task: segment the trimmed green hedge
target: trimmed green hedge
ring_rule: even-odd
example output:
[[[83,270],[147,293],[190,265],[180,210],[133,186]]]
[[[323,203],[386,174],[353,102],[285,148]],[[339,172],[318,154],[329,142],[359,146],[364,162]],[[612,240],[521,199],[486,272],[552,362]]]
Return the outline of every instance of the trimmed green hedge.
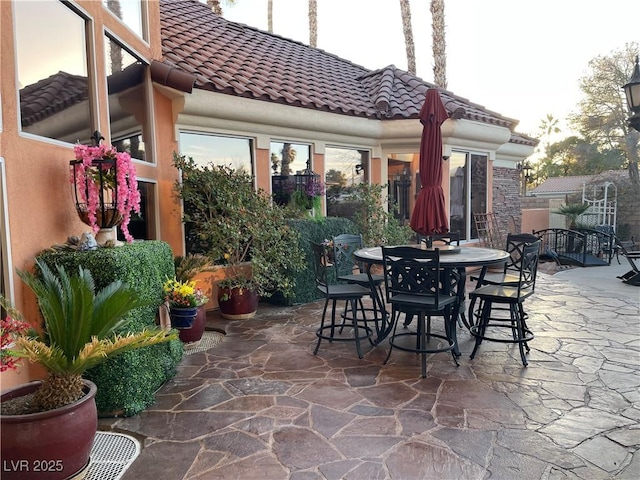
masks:
[[[320,295],[316,288],[313,263],[314,261],[309,242],[319,243],[326,239],[342,234],[359,234],[357,227],[352,221],[346,218],[334,217],[327,217],[320,219],[295,219],[287,221],[299,234],[299,246],[305,254],[306,262],[306,267],[294,276],[296,286],[294,296],[286,299],[281,295],[275,294],[268,300],[272,303],[283,305],[289,305],[309,303],[318,299]]]
[[[166,278],[172,278],[175,272],[172,250],[167,243],[159,241],[138,241],[116,248],[101,248],[90,251],[46,251],[37,256],[51,267],[55,264],[61,265],[70,273],[75,274],[80,266],[91,271],[98,291],[119,278],[137,292],[148,304],[126,314],[129,321],[122,333],[139,331],[156,325],[156,313],[163,300],[162,286]],[[175,368],[183,356],[183,347],[180,339],[168,342],[123,353],[88,371],[85,377],[97,384],[98,390],[96,401],[98,412],[103,416],[126,416],[135,415],[155,402],[154,392],[175,374]]]

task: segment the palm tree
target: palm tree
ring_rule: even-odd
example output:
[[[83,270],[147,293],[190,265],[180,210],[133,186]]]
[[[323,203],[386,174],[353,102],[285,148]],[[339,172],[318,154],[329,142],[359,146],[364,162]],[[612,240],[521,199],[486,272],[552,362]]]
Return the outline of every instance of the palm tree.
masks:
[[[157,329],[152,329],[124,335],[115,334],[128,322],[123,318],[130,310],[144,305],[136,293],[119,281],[115,281],[96,293],[94,280],[90,272],[80,267],[77,275],[71,276],[60,266],[56,266],[56,274],[42,260],[36,260],[36,265],[42,274],[41,278],[30,272],[18,271],[18,275],[35,294],[43,321],[41,332],[34,331],[16,338],[15,343],[18,349],[9,353],[42,365],[47,371],[47,377],[33,395],[36,411],[47,411],[73,403],[84,395],[82,375],[85,371],[120,353],[178,338],[176,334]],[[23,321],[22,315],[10,306],[4,298],[0,296],[0,302],[12,318]]]
[[[416,74],[416,69],[415,52],[411,21],[411,13],[409,0],[400,0],[400,4],[403,28],[407,59],[407,68],[408,72],[414,75]]]
[[[317,46],[317,0],[309,0],[308,12],[309,20],[309,32],[310,38],[309,45],[314,48]]]
[[[216,14],[220,16],[223,16],[222,4],[221,0],[207,0],[207,5],[212,8],[212,11]],[[235,0],[223,0],[226,5],[231,6],[235,4]]]
[[[431,0],[430,8],[432,16],[432,43],[434,62],[434,83],[439,86],[445,89],[447,88],[446,69],[446,49],[445,34],[444,11],[444,0]]]

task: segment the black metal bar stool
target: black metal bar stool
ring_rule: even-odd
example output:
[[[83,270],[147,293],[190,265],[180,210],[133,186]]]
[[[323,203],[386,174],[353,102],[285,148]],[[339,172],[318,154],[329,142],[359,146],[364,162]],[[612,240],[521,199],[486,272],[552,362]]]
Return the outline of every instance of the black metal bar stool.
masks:
[[[364,322],[368,324],[369,322],[374,324],[376,332],[380,334],[380,325],[383,319],[386,314],[384,302],[384,294],[382,290],[382,286],[384,282],[384,275],[372,273],[367,269],[363,263],[356,260],[354,256],[354,252],[364,247],[362,235],[356,234],[342,234],[332,238],[334,260],[333,261],[338,282],[347,282],[369,288],[372,301],[372,307],[365,308],[361,303],[360,308],[365,314]]]
[[[454,351],[455,345],[451,332],[455,325],[456,319],[452,317],[452,308],[458,301],[457,294],[444,285],[449,279],[443,279],[443,275],[451,270],[440,268],[439,250],[428,251],[409,247],[383,247],[382,251],[387,300],[392,306],[393,333],[389,340],[389,351],[384,363],[387,363],[394,348],[421,355],[421,376],[426,379],[426,357],[428,353],[451,352],[455,363],[459,365]],[[399,313],[418,316],[416,331],[397,332]],[[431,316],[443,316],[445,325],[445,335],[431,333]]]
[[[330,260],[327,249],[324,245],[311,242],[311,246],[313,251],[316,286],[318,290],[325,298],[325,302],[322,315],[321,326],[315,331],[318,339],[314,352],[314,356],[318,351],[322,340],[335,341],[354,341],[359,359],[363,357],[360,344],[361,340],[368,339],[371,345],[374,345],[371,337],[374,331],[365,324],[365,314],[361,307],[363,297],[370,295],[370,288],[355,284],[340,284],[330,283],[329,271],[333,271],[333,264]],[[345,301],[344,309],[337,321],[336,314],[338,301]],[[326,320],[328,306],[330,301],[332,302],[331,319],[328,324]],[[344,329],[350,326],[354,330],[352,335],[343,335]]]
[[[527,316],[523,307],[524,301],[534,293],[541,242],[528,243],[521,247],[521,255],[519,263],[518,280],[502,284],[488,284],[480,287],[469,293],[472,302],[479,301],[479,313],[478,323],[470,327],[470,332],[475,338],[475,345],[470,357],[472,360],[483,340],[506,343],[513,343],[518,344],[523,365],[528,364],[525,352],[529,352],[528,342],[533,339],[534,335],[528,327],[526,321]],[[509,329],[512,335],[497,336],[495,329]],[[496,316],[501,311],[508,311],[508,315]],[[492,332],[490,337],[487,330]]]

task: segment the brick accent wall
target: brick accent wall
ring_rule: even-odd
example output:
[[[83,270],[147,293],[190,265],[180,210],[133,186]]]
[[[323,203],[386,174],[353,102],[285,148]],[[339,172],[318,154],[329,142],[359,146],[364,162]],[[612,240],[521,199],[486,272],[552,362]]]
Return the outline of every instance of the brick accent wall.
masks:
[[[517,233],[521,232],[521,216],[520,177],[520,172],[515,169],[510,169],[502,167],[495,167],[493,170],[493,213],[499,225],[500,230],[505,233]]]

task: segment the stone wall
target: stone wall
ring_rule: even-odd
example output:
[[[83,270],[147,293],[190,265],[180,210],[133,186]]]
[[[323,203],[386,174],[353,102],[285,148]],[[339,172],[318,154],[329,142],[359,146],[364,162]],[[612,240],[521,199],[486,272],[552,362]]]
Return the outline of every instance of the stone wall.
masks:
[[[501,232],[510,233],[517,233],[521,232],[522,224],[520,186],[520,174],[519,170],[500,167],[493,168],[493,206],[492,210],[500,228]]]

